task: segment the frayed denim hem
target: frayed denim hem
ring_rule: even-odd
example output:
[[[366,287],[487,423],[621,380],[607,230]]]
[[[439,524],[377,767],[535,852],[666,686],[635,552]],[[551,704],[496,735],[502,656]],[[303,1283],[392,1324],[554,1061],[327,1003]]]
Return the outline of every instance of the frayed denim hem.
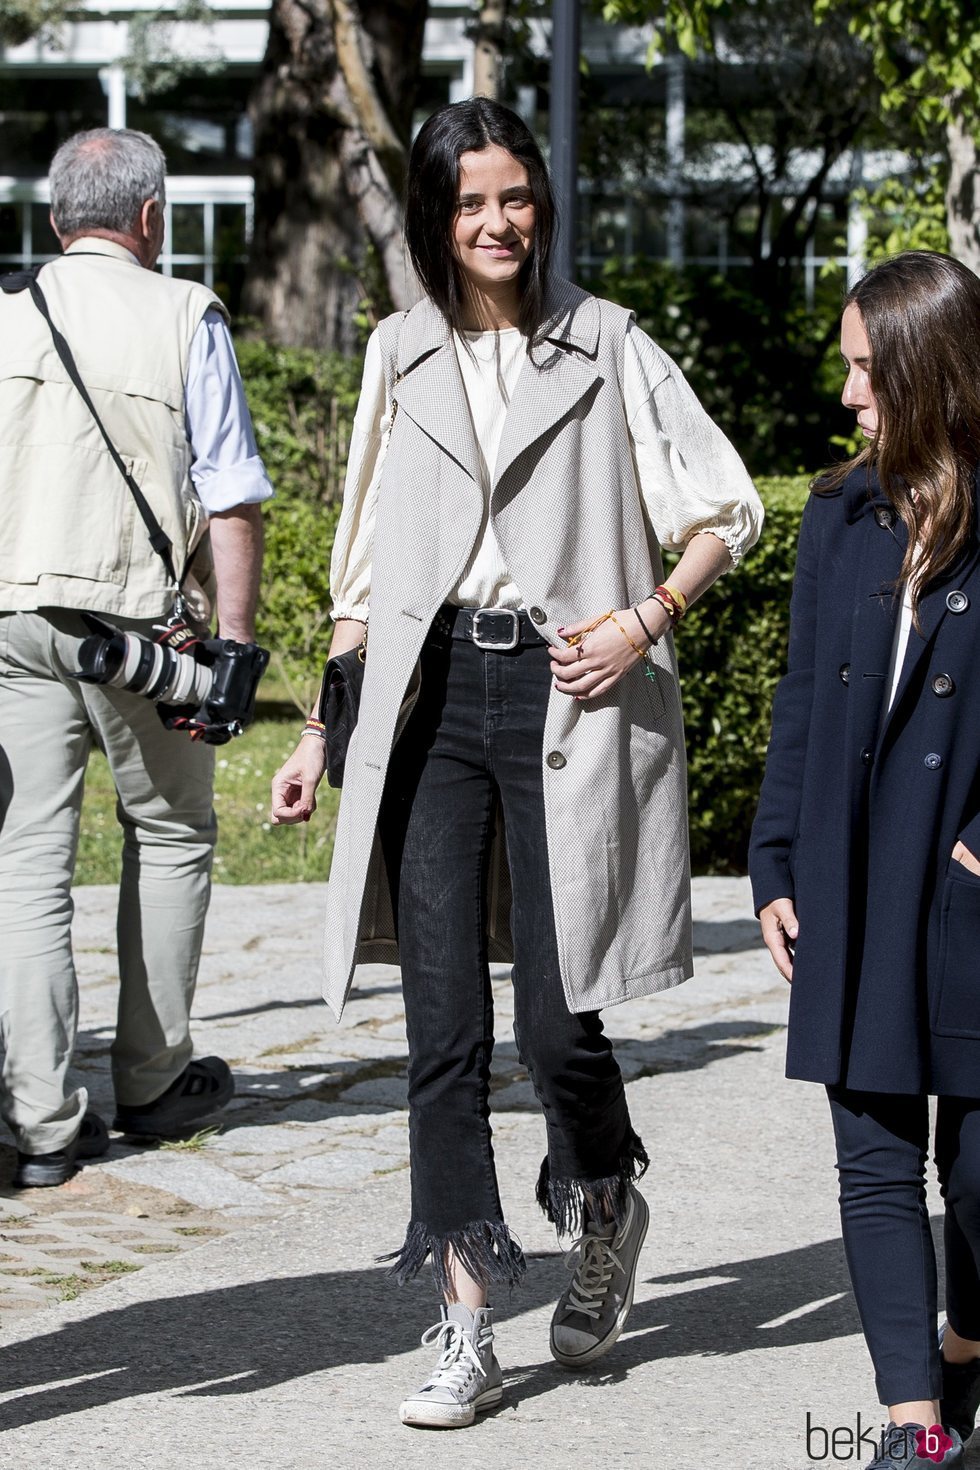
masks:
[[[629,1189],[632,1183],[642,1177],[649,1165],[649,1157],[639,1138],[631,1128],[618,1158],[614,1174],[590,1180],[552,1177],[548,1156],[543,1160],[536,1189],[537,1202],[560,1236],[579,1236],[584,1232],[587,1219],[612,1218],[618,1226],[626,1218]]]
[[[433,1235],[421,1221],[410,1222],[402,1249],[376,1259],[393,1262],[387,1272],[400,1286],[415,1276],[430,1255],[433,1281],[438,1291],[451,1302],[457,1300],[448,1269],[448,1258],[450,1251],[464,1272],[484,1288],[501,1285],[511,1288],[520,1283],[526,1271],[526,1260],[521,1246],[502,1221],[474,1221],[459,1230],[440,1235]]]

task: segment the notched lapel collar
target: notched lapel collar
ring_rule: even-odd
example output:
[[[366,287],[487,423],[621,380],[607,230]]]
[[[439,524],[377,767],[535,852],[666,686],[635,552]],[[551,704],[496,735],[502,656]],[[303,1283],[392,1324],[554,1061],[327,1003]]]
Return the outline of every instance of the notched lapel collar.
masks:
[[[393,395],[396,404],[478,484],[482,481],[481,459],[473,428],[472,419],[449,327],[441,313],[426,297],[409,311],[399,334],[397,372]]]
[[[516,460],[533,444],[570,413],[601,378],[597,364],[601,317],[597,299],[566,280],[553,280],[547,298],[547,319],[539,341],[525,361],[514,390],[503,429],[494,472],[495,485],[499,485]]]

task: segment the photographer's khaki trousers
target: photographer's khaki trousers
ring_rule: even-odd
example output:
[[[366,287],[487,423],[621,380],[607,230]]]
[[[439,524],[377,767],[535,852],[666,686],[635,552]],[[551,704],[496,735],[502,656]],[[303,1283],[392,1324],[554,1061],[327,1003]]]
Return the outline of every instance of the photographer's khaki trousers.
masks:
[[[93,743],[106,754],[117,793],[117,815],[123,837],[117,932],[120,987],[116,1036],[110,1052],[117,1104],[133,1106],[154,1101],[184,1069],[192,1054],[189,1019],[208,903],[216,826],[213,809],[213,749],[163,727],[153,703],[136,695],[74,681],[78,646],[88,631],[77,612],[48,610],[43,613],[0,613],[0,1035],[5,1053],[0,1078],[0,1112],[23,1152],[35,1154],[58,1150],[74,1139],[87,1103],[85,1088],[65,1091],[78,1018],[78,994],[70,940],[71,894],[85,771]],[[118,620],[124,627],[149,633],[150,623]]]

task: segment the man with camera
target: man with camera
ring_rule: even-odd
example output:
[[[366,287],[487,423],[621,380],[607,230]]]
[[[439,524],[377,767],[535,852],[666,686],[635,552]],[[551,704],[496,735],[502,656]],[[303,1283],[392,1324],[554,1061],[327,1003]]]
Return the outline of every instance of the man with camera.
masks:
[[[261,502],[273,494],[255,445],[222,303],[204,286],[154,272],[164,236],[165,160],[159,146],[143,133],[99,129],[67,140],[50,169],[52,222],[65,253],[38,272],[4,278],[0,298],[0,811],[0,1112],[19,1150],[15,1187],[57,1185],[109,1145],[106,1124],[88,1110],[86,1089],[65,1089],[77,1025],[77,987],[70,946],[71,890],[86,762],[94,743],[106,754],[116,789],[123,847],[117,934],[120,983],[117,1028],[111,1054],[117,1129],[143,1138],[177,1136],[229,1101],[234,1090],[230,1069],[219,1057],[193,1058],[189,1022],[209,894],[214,841],[213,748],[251,718],[256,684],[268,655],[254,646],[254,616],[262,554]],[[212,612],[217,614],[218,639],[207,638]]]

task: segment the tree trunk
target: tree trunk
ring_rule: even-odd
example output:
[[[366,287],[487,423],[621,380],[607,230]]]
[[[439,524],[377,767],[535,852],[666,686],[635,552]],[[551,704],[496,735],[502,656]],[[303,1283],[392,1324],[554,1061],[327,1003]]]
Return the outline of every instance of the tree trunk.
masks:
[[[961,117],[954,114],[947,125],[947,138],[950,166],[946,195],[947,221],[951,253],[980,275],[980,157],[976,138]]]
[[[472,33],[474,44],[474,95],[497,99],[501,97],[503,78],[503,53],[507,16],[508,0],[483,0]]]
[[[402,244],[402,208],[413,103],[420,67],[427,0],[273,0],[265,60],[249,106],[255,133],[255,219],[244,305],[273,341],[349,352],[356,344],[355,314],[366,296],[377,315],[410,305],[417,294]]]

